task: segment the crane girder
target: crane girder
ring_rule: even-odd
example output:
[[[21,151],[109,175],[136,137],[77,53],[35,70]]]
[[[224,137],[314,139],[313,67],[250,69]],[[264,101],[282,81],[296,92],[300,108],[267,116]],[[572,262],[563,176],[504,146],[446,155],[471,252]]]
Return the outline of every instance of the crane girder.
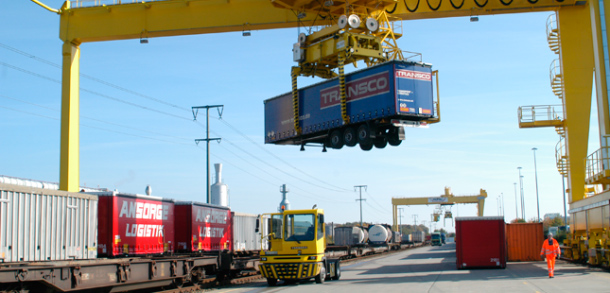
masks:
[[[60,17],[60,39],[77,45],[86,42],[118,40],[200,34],[297,27],[323,24],[324,20],[317,13],[323,16],[329,13],[333,15],[345,14],[345,2],[334,2],[330,9],[324,9],[323,1],[253,0],[168,0],[85,7],[71,7],[67,1],[59,11]],[[560,6],[572,6],[587,3],[580,0],[566,0],[559,2],[552,0],[538,0],[533,4],[527,0],[496,1],[464,0],[405,0],[396,2],[386,1],[363,1],[349,2],[350,6],[367,8],[372,13],[372,9],[384,9],[397,19],[420,19],[507,13],[557,10]],[[315,13],[306,13],[301,19],[297,18],[299,9]]]
[[[478,195],[456,196],[452,194],[450,188],[445,187],[445,193],[439,197],[422,197],[400,198],[392,198],[393,212],[393,225],[394,231],[398,231],[397,220],[397,206],[402,205],[445,205],[460,204],[473,203],[478,204],[478,212],[477,216],[483,216],[484,204],[485,200],[487,197],[487,192],[481,188]]]

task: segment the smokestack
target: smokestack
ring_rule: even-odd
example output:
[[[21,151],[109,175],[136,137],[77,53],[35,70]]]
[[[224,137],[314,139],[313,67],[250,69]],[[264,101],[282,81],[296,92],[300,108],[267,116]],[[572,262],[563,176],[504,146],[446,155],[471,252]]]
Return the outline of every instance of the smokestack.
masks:
[[[216,175],[216,182],[214,183],[220,183],[222,182],[221,177],[222,168],[222,164],[218,163],[217,163],[215,164],[214,164]]]

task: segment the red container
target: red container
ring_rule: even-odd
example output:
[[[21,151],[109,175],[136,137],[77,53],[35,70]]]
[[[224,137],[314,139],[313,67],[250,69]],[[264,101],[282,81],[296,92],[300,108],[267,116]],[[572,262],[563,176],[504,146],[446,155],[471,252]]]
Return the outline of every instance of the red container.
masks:
[[[176,241],[178,250],[182,252],[209,251],[219,251],[227,249],[232,249],[233,245],[232,220],[230,208],[226,207],[218,206],[194,202],[176,202]]]
[[[507,253],[504,217],[461,217],[455,219],[456,223],[456,255],[457,259],[456,263],[458,269],[480,268],[506,268]]]
[[[168,253],[172,253],[174,248],[174,201],[158,197],[141,195],[123,194],[116,192],[94,193],[99,196],[98,213],[98,255],[111,257],[127,255],[150,255]]]

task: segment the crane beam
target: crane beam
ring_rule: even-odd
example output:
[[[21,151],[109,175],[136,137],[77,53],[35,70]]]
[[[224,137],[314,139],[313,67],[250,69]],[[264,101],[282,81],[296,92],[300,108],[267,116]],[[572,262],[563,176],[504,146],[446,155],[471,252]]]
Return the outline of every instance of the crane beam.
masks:
[[[581,6],[585,5],[587,1],[570,0],[561,2],[553,0],[500,0],[498,1],[482,0],[404,0],[399,2],[392,14],[392,15],[406,20],[411,19],[428,19],[452,17],[474,16],[500,14],[532,12],[549,11],[557,11],[560,7],[573,6]],[[391,10],[392,6],[386,9]]]
[[[315,15],[309,15],[299,20],[293,11],[274,7],[269,0],[193,0],[189,1],[160,1],[73,8],[66,2],[61,10],[60,25],[60,39],[76,44],[91,42],[132,39],[175,36],[244,31],[308,26],[314,23]],[[317,24],[322,24],[320,19]]]
[[[455,196],[451,193],[451,189],[445,186],[445,193],[439,197],[422,197],[400,198],[392,198],[393,212],[393,227],[394,231],[398,231],[396,210],[398,205],[446,205],[459,204],[474,203],[478,204],[478,216],[483,216],[484,202],[487,197],[487,193],[484,189],[480,189],[479,195]]]
[[[318,1],[296,1],[292,6],[275,4],[276,1],[262,0],[169,0],[85,7],[71,7],[69,2],[65,2],[60,11],[60,39],[76,44],[90,42],[173,36],[284,28],[325,24],[328,22],[317,16],[317,12],[325,13],[333,17],[344,13],[343,9],[333,9],[321,10],[316,5],[315,10],[307,6]],[[552,0],[538,0],[533,4],[527,0],[498,1],[480,0],[405,0],[395,2],[395,9],[390,5],[386,6],[386,11],[391,11],[392,16],[405,20],[524,12],[545,11],[552,11],[564,6],[572,6],[584,3],[587,1],[569,0],[559,2]],[[297,12],[302,10],[310,11],[299,20]]]

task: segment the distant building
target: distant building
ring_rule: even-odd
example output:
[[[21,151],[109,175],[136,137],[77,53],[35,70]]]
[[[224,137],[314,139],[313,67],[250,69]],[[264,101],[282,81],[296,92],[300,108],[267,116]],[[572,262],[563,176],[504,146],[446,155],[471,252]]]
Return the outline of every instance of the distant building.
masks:
[[[560,213],[548,213],[544,215],[544,219],[546,220],[547,219],[553,219],[558,217],[562,217]]]

